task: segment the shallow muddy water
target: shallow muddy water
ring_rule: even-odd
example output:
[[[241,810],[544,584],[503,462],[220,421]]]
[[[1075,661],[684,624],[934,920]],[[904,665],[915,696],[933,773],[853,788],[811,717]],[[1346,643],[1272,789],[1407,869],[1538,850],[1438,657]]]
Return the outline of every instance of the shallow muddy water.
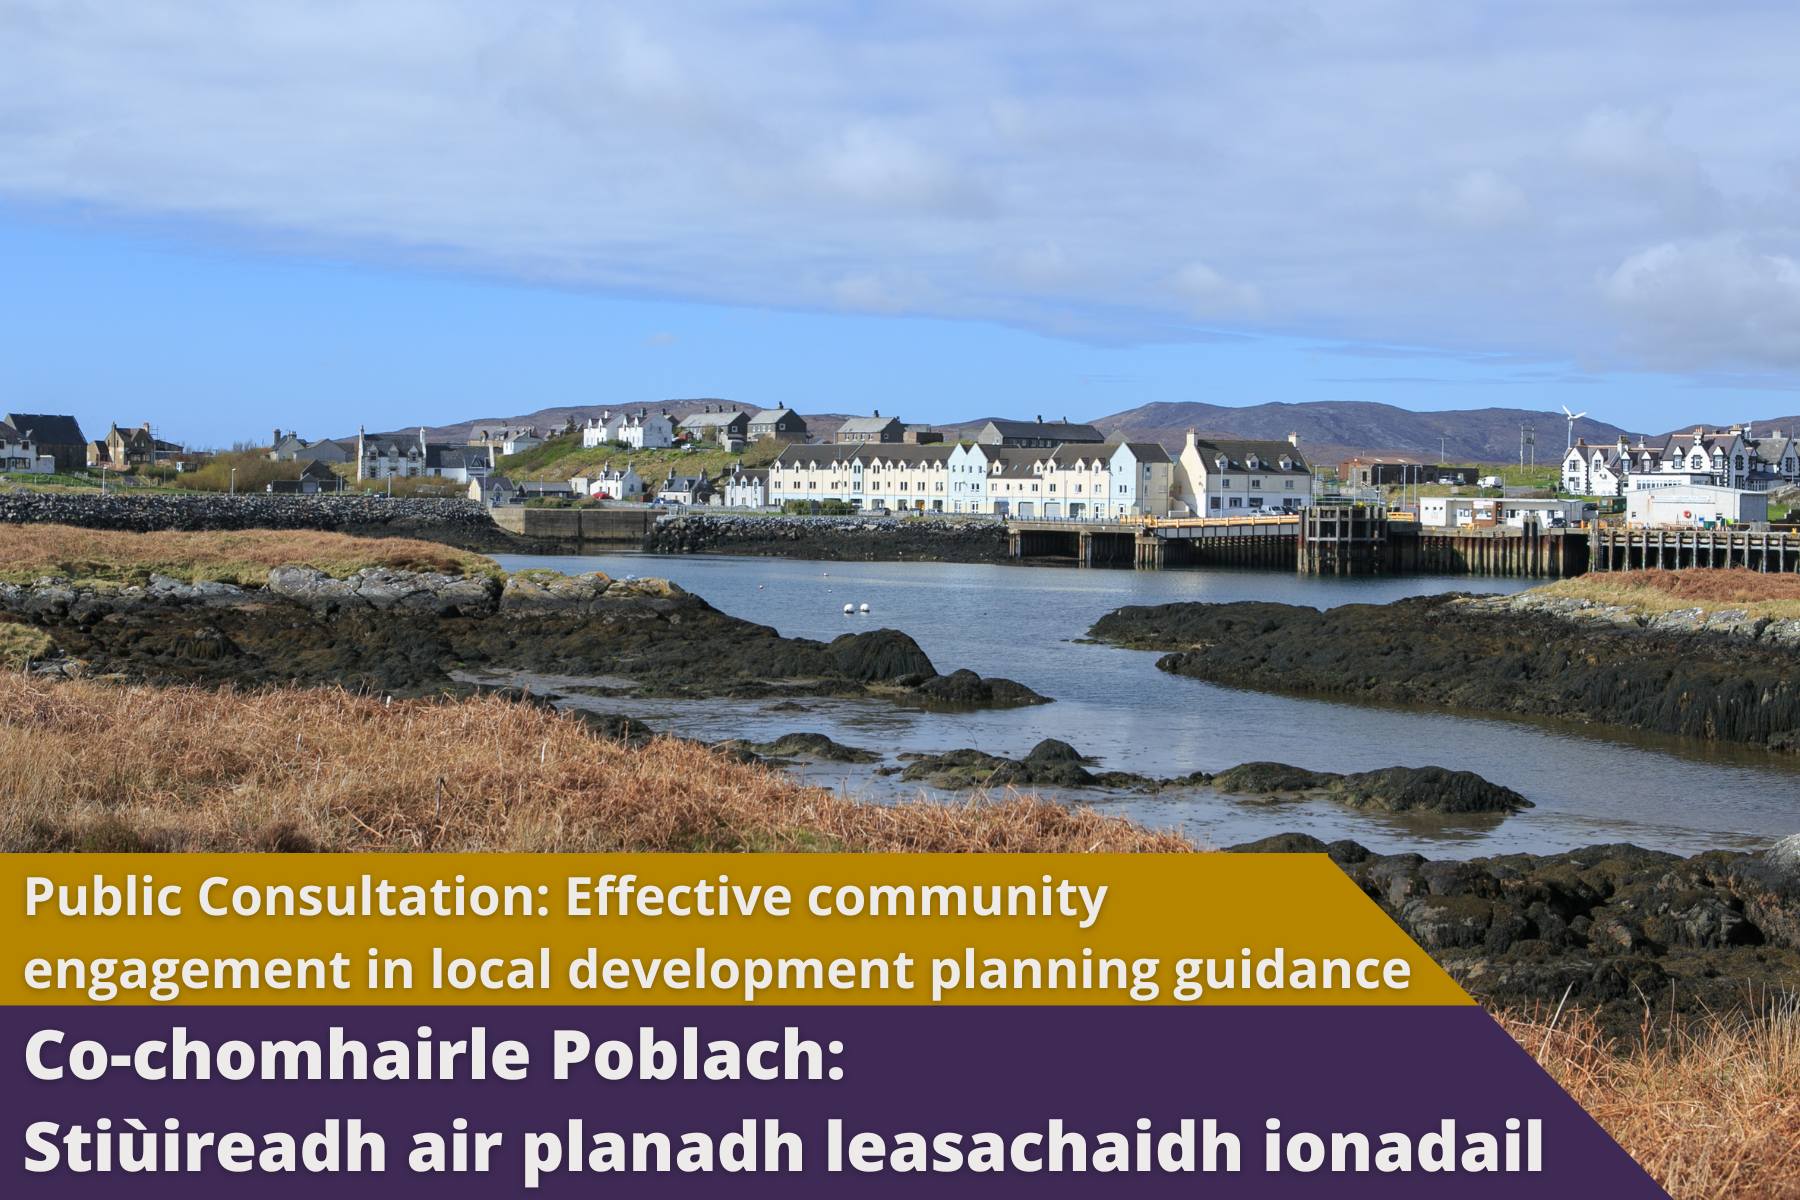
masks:
[[[636,716],[658,729],[711,741],[734,737],[764,742],[791,730],[813,731],[883,754],[892,766],[901,752],[939,752],[967,745],[1017,758],[1046,736],[1066,740],[1105,768],[1167,777],[1265,759],[1336,772],[1428,763],[1469,770],[1523,793],[1538,807],[1503,820],[1422,821],[1357,812],[1324,800],[1269,805],[1203,792],[1143,796],[1081,791],[1062,796],[1184,834],[1204,844],[1230,845],[1281,831],[1303,831],[1328,840],[1347,837],[1384,852],[1414,850],[1439,858],[1521,851],[1547,852],[1618,840],[1677,851],[1760,845],[1800,829],[1800,760],[1560,724],[1483,718],[1438,711],[1370,707],[1229,689],[1162,673],[1153,666],[1158,655],[1079,642],[1096,618],[1121,605],[1257,599],[1325,607],[1449,591],[1515,591],[1527,581],[1424,577],[1356,580],[1304,578],[1281,572],[1221,571],[1142,572],[924,563],[859,563],[625,554],[596,556],[500,557],[504,567],[667,577],[733,615],[772,626],[784,634],[827,640],[847,631],[892,626],[913,636],[943,672],[960,667],[1017,680],[1056,700],[1038,708],[930,714],[879,702],[820,699],[666,701],[569,694],[567,702]],[[875,775],[873,767],[802,763],[795,774],[874,800],[943,794]],[[527,681],[552,693],[593,681],[544,678]],[[870,605],[869,615],[844,616],[844,604]]]

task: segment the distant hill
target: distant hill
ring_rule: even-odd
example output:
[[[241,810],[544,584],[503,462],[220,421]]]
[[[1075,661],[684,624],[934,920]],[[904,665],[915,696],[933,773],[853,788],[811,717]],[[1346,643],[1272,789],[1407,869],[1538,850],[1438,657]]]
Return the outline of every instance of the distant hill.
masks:
[[[1200,403],[1154,403],[1097,419],[1093,423],[1108,434],[1117,433],[1131,440],[1159,441],[1173,449],[1181,445],[1189,428],[1205,435],[1281,440],[1297,432],[1302,448],[1316,464],[1354,455],[1409,456],[1436,463],[1441,453],[1445,460],[1467,462],[1512,462],[1518,460],[1521,425],[1535,427],[1538,463],[1553,462],[1561,458],[1567,424],[1563,413],[1504,408],[1419,412],[1380,403],[1330,401],[1230,407]],[[1575,423],[1575,434],[1591,441],[1616,439],[1623,429],[1585,417]]]
[[[1233,407],[1193,402],[1149,404],[1095,419],[1064,412],[1043,413],[1048,420],[1087,419],[1107,434],[1179,448],[1188,429],[1215,436],[1281,440],[1297,432],[1304,451],[1314,463],[1325,464],[1356,455],[1418,458],[1427,461],[1488,462],[1517,462],[1522,424],[1535,427],[1539,464],[1559,461],[1567,430],[1563,413],[1512,408],[1414,411],[1376,402],[1324,401]],[[462,441],[473,424],[535,425],[541,430],[560,429],[569,420],[583,421],[610,407],[665,409],[678,419],[707,406],[730,405],[754,412],[758,408],[716,397],[542,408],[531,413],[474,418],[426,429],[433,440]],[[1613,440],[1626,431],[1615,425],[1585,417],[1575,423],[1575,434],[1592,442]],[[848,413],[803,413],[816,438],[828,439]],[[1758,433],[1777,429],[1800,436],[1800,415],[1755,420]],[[936,424],[937,429],[970,437],[990,416]],[[1035,411],[999,414],[1014,419],[1033,419]],[[1712,428],[1730,422],[1705,421]],[[1691,430],[1691,424],[1664,433]]]

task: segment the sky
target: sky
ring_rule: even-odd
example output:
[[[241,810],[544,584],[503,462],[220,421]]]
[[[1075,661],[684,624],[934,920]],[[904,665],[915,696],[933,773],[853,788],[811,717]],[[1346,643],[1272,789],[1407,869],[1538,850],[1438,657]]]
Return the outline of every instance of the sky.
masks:
[[[0,411],[73,411],[89,428],[150,420],[163,436],[207,446],[263,438],[276,426],[318,436],[585,404],[626,404],[695,396],[938,422],[999,414],[1094,417],[1152,402],[1378,401],[1416,409],[1566,406],[1638,431],[1795,413],[1800,394],[1800,7],[1785,3],[1382,0],[1062,3],[1056,0],[604,4],[585,0],[325,0],[262,6],[223,0],[0,0]]]

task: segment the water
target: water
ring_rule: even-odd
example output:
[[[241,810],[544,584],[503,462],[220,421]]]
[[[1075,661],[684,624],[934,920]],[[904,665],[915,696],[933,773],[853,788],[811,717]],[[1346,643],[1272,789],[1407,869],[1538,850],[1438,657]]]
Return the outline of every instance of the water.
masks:
[[[1018,680],[1057,702],[1032,708],[947,714],[903,710],[882,702],[805,699],[802,712],[766,701],[617,701],[572,695],[568,702],[634,715],[658,729],[712,741],[735,737],[764,742],[793,730],[815,731],[888,756],[969,746],[1017,758],[1046,736],[1066,740],[1105,768],[1167,777],[1265,759],[1338,772],[1430,763],[1470,771],[1523,793],[1538,807],[1507,818],[1421,819],[1362,813],[1323,800],[1266,805],[1200,791],[1151,797],[1080,791],[1061,796],[1221,847],[1292,829],[1330,840],[1349,837],[1382,852],[1417,851],[1437,858],[1557,850],[1621,840],[1681,852],[1762,845],[1800,829],[1800,762],[1763,753],[1575,727],[1295,698],[1225,688],[1157,671],[1156,654],[1078,642],[1100,615],[1127,604],[1258,599],[1323,607],[1453,591],[1511,592],[1529,585],[1520,580],[1422,577],[1375,579],[1304,578],[1287,573],[1219,570],[1143,572],[920,563],[829,563],[775,559],[624,554],[599,556],[501,557],[504,567],[668,577],[730,614],[774,627],[785,635],[828,640],[842,633],[887,626],[910,633],[943,671],[959,667]],[[874,775],[871,767],[813,764],[794,769],[802,778],[876,801],[940,793]],[[867,602],[873,612],[846,618],[842,605]],[[538,686],[584,681],[538,679]]]

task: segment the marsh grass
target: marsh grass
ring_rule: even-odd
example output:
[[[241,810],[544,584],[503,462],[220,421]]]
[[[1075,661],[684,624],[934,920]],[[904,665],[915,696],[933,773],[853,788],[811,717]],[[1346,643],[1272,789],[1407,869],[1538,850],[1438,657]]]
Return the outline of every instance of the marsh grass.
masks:
[[[1510,1034],[1677,1200],[1787,1200],[1800,1196],[1800,1008],[1791,997],[1743,1015],[1658,1026],[1648,1018],[1636,1038],[1622,1042],[1604,1036],[1591,1016],[1565,1013],[1555,1022],[1540,1016],[1500,1018]]]
[[[869,805],[795,783],[774,769],[736,763],[701,746],[665,738],[634,749],[597,733],[577,717],[501,698],[390,702],[334,690],[293,690],[252,693],[46,680],[0,672],[0,757],[9,764],[9,800],[0,812],[0,850],[643,851],[1176,851],[1190,848],[1179,837],[1048,802],[1016,797],[965,804]]]
[[[1538,588],[1538,594],[1590,600],[1598,603],[1618,605],[1649,615],[1696,608],[1708,611],[1741,610],[1753,618],[1800,619],[1800,575],[1753,572],[1743,568],[1723,569],[1700,569],[1591,573]]]
[[[368,566],[459,574],[478,574],[498,570],[494,563],[482,556],[425,541],[400,538],[364,538],[343,534],[304,531],[164,532],[139,533],[87,529],[49,524],[0,524],[0,582],[24,583],[45,575],[60,575],[82,584],[143,584],[155,573],[191,582],[210,580],[250,586],[262,586],[270,569],[284,565],[310,566],[338,577]]]

